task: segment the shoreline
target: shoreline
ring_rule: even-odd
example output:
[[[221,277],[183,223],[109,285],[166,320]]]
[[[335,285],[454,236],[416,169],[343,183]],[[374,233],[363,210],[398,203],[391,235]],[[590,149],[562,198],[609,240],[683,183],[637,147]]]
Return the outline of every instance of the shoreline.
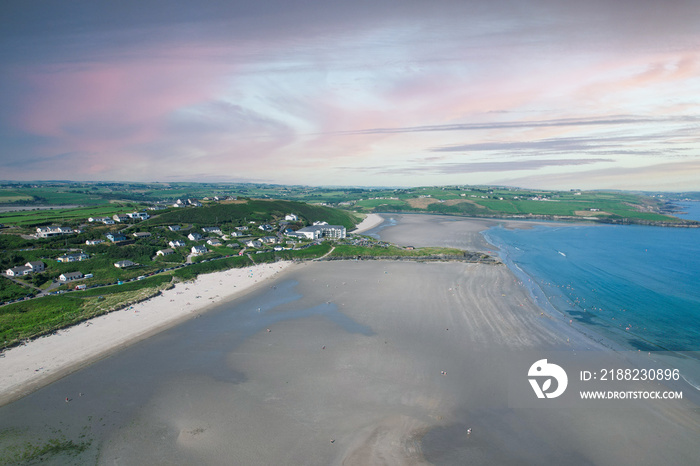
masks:
[[[31,341],[26,344],[6,349],[0,358],[0,406],[6,405],[118,351],[201,314],[218,305],[243,296],[290,267],[294,263],[285,261],[272,264],[263,264],[200,275],[196,280],[180,283],[156,296],[132,306],[96,317]]]
[[[371,213],[364,218],[361,223],[357,225],[355,229],[347,233],[356,234],[360,234],[376,227],[383,223],[386,220],[378,214]]]

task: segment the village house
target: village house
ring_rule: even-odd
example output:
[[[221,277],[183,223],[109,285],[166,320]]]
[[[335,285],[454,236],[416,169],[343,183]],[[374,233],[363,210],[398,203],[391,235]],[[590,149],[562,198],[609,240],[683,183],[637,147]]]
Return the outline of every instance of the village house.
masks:
[[[106,236],[111,242],[115,243],[123,241],[126,241],[126,237],[120,233],[109,233]]]
[[[57,258],[57,261],[63,263],[81,261],[86,260],[90,257],[86,254],[81,252],[82,253],[76,254],[66,254],[61,256]]]
[[[134,212],[132,213],[128,213],[127,216],[128,217],[132,219],[143,220],[150,218],[149,214],[145,212]]]
[[[196,245],[191,248],[191,253],[194,254],[203,254],[209,251],[207,249],[205,246],[201,245]]]
[[[125,222],[130,218],[128,217],[129,216],[116,214],[112,217],[115,222]]]
[[[213,239],[208,239],[207,242],[210,246],[221,246],[222,244],[220,240],[219,239],[211,238]]]
[[[95,245],[100,244],[104,242],[104,240],[96,239],[92,240],[86,240],[86,245]]]
[[[204,227],[203,226],[202,231],[206,233],[211,233],[222,234],[222,229],[221,231],[220,227]]]
[[[137,232],[133,233],[133,236],[139,239],[144,238],[151,237],[151,233],[149,232]]]
[[[285,220],[288,221],[294,221],[294,222],[298,221],[298,216],[292,213],[285,215]]]
[[[181,229],[180,225],[171,225],[167,228],[171,231],[179,231]]]
[[[258,227],[261,230],[266,232],[274,230],[273,229],[273,227],[271,225],[267,224],[263,224]]]
[[[245,241],[245,245],[248,247],[255,248],[261,248],[263,245],[261,241],[255,240],[250,240],[246,242]]]
[[[169,248],[165,248],[167,249],[158,250],[156,254],[158,255],[156,256],[163,256],[170,255],[174,253],[174,250]]]
[[[33,273],[37,273],[42,272],[45,270],[45,264],[41,261],[30,261],[25,264],[25,266],[31,267]]]
[[[15,267],[5,270],[5,274],[10,277],[15,277],[27,275],[31,273],[32,272],[32,268],[28,266],[17,266],[19,267]]]
[[[57,227],[51,226],[49,227],[38,227],[36,230],[37,232],[35,236],[38,238],[46,238],[75,233],[73,229],[66,227]]]
[[[115,267],[120,268],[124,268],[131,267],[137,265],[137,264],[129,260],[123,260],[115,263],[114,264]]]
[[[237,230],[240,231],[246,231],[248,230],[248,226],[239,226],[234,228]]]
[[[197,233],[191,233],[188,235],[188,239],[192,241],[198,241],[202,239],[202,235],[201,235]]]
[[[43,272],[45,269],[45,264],[40,261],[32,261],[27,263],[23,266],[19,266],[8,269],[5,271],[5,275],[12,277],[22,276],[27,275],[33,273]]]
[[[267,236],[260,238],[260,241],[266,244],[273,244],[277,243],[277,238],[273,236]]]
[[[81,279],[83,278],[83,274],[81,272],[77,271],[78,272],[74,272],[64,273],[59,276],[59,280],[63,282],[73,281],[74,280]]]
[[[177,240],[173,240],[168,243],[168,245],[172,248],[182,247],[186,246],[186,243],[183,241]]]

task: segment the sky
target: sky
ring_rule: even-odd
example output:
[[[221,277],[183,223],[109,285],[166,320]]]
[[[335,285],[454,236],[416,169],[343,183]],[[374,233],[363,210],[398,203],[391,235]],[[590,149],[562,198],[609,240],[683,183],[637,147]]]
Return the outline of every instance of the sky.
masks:
[[[409,186],[483,184],[552,189],[700,190],[700,3],[696,0],[505,0],[355,1],[125,0],[5,0],[0,3],[0,180],[19,180],[248,182],[324,186]]]

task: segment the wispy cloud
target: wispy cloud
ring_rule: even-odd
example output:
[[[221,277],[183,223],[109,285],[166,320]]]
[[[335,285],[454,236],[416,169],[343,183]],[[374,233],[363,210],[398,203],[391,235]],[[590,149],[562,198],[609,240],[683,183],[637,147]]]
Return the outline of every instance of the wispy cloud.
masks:
[[[606,162],[614,162],[614,159],[541,159],[537,160],[528,160],[485,162],[451,163],[422,164],[410,167],[392,166],[350,167],[341,167],[341,170],[356,171],[366,173],[397,176],[411,174],[421,173],[444,174],[454,174],[519,171],[535,170],[546,167],[578,166]]]
[[[336,132],[336,134],[389,134],[421,132],[466,131],[512,129],[544,128],[553,127],[599,126],[638,125],[674,123],[696,123],[700,121],[700,117],[687,115],[667,117],[636,117],[620,115],[607,117],[593,118],[565,118],[552,120],[496,122],[480,123],[466,123],[387,128],[374,128]]]

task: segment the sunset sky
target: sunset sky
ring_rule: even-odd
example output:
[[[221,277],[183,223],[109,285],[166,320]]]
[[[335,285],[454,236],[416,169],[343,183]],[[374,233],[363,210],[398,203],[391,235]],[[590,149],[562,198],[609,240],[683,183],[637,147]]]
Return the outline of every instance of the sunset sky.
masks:
[[[283,0],[270,1],[92,0],[4,0],[0,5],[0,180],[223,181],[321,185],[408,186],[458,184],[500,184],[544,188],[700,190],[700,0],[629,0],[351,1]]]

